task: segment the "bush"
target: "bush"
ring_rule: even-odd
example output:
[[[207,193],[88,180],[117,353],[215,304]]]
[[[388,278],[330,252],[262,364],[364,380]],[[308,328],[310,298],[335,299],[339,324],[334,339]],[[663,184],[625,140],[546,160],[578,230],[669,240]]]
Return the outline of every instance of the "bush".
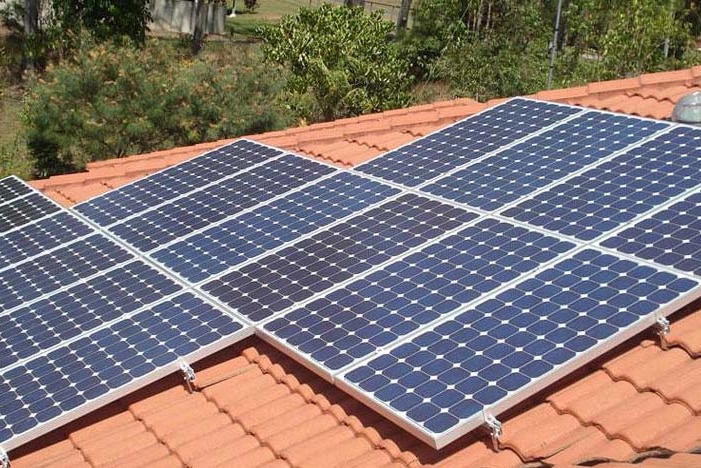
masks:
[[[32,88],[25,103],[25,124],[28,129],[28,146],[36,162],[35,175],[41,177],[81,169],[87,162],[271,130],[288,123],[283,112],[274,106],[274,99],[279,87],[280,71],[262,67],[255,51],[241,52],[240,47],[225,56],[212,57],[208,55],[192,60],[186,58],[164,43],[142,49],[108,43],[81,48],[72,59],[49,69],[44,79]]]

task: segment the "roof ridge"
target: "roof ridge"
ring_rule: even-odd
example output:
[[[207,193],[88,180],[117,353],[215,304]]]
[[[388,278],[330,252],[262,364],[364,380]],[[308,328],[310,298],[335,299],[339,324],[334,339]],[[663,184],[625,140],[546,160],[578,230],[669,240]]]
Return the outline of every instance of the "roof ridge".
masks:
[[[306,401],[317,406],[322,413],[329,414],[340,423],[350,428],[355,434],[364,438],[375,448],[386,452],[393,462],[412,468],[421,466],[418,456],[409,451],[403,451],[390,439],[382,438],[378,431],[371,427],[366,427],[357,417],[347,414],[339,404],[331,404],[324,395],[314,392],[312,388],[305,384],[300,384],[294,375],[286,373],[280,364],[273,364],[268,356],[259,354],[255,348],[251,347],[244,350],[242,354],[249,362],[257,364],[262,373],[270,375],[275,381],[288,387],[289,390],[298,394]],[[259,440],[262,446],[267,443],[263,440]]]

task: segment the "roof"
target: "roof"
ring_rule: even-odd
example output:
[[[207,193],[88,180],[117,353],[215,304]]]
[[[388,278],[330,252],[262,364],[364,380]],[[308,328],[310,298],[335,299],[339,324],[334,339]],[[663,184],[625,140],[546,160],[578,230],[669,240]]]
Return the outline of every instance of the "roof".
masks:
[[[701,300],[672,316],[672,328],[666,352],[657,344],[653,331],[632,339],[500,417],[504,430],[499,451],[493,451],[488,434],[479,430],[437,452],[254,336],[196,364],[197,388],[189,394],[178,375],[168,377],[12,452],[13,467],[185,467],[395,467],[410,466],[466,467],[571,466],[582,464],[613,468],[640,461],[645,468],[701,467],[701,431]],[[461,99],[249,137],[349,167],[494,104]],[[686,70],[644,75],[636,78],[591,84],[587,86],[539,93],[533,97],[644,116],[666,119],[678,98],[701,87],[701,66]],[[67,206],[227,142],[223,141],[90,164],[86,172],[54,177],[32,184]]]

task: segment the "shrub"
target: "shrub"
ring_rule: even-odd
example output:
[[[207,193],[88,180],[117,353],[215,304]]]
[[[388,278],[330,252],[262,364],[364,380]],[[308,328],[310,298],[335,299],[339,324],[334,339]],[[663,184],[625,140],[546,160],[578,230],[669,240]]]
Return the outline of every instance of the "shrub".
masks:
[[[44,79],[33,86],[25,102],[24,122],[28,130],[28,146],[36,162],[35,175],[43,177],[82,168],[88,162],[269,130],[287,123],[284,113],[273,104],[279,85],[280,71],[262,67],[255,51],[233,52],[224,57],[204,55],[196,59],[188,59],[162,43],[142,49],[108,43],[80,49],[73,58],[49,69]]]

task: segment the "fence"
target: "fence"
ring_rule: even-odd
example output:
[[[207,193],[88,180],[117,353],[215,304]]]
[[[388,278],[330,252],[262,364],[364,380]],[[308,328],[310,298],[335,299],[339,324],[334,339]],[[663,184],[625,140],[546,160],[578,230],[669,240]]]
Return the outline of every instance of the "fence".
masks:
[[[395,2],[391,0],[382,1],[372,0],[365,0],[365,10],[369,12],[379,11],[383,11],[385,19],[394,23],[396,23],[399,15],[400,7],[400,0]],[[309,6],[319,6],[324,3],[331,3],[341,5],[345,4],[343,0],[309,0]],[[411,27],[413,12],[413,8],[409,10],[409,18],[408,27]],[[415,4],[418,0],[414,0]]]

